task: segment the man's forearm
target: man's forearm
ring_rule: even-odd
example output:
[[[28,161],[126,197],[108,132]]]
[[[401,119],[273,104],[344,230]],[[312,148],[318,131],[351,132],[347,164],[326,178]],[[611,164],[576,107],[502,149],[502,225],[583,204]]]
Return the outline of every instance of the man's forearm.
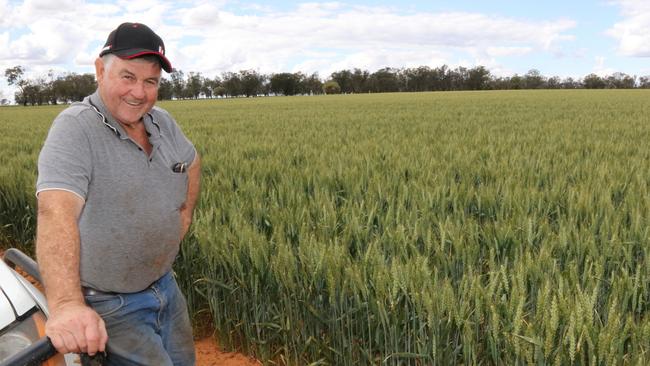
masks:
[[[188,190],[186,199],[185,203],[185,207],[189,210],[190,213],[193,212],[195,206],[199,195],[200,189],[201,165],[201,161],[199,156],[197,152],[194,162],[190,166],[188,170]]]
[[[39,268],[44,282],[47,300],[52,309],[70,303],[84,303],[81,291],[79,268],[79,251],[80,243],[77,219],[79,210],[71,203],[63,203],[59,200],[44,201],[39,199],[36,251]],[[42,192],[41,195],[47,194],[52,192]]]
[[[197,152],[194,160],[188,170],[188,186],[186,199],[181,208],[180,211],[182,225],[181,240],[187,232],[191,224],[194,209],[199,196],[200,188],[201,164],[200,158]]]

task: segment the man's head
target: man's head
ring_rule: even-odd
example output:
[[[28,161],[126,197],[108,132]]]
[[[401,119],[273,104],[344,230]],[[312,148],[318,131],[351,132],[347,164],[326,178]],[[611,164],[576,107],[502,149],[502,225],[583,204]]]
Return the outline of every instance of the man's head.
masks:
[[[145,25],[136,23],[123,23],[109,35],[107,42],[95,64],[99,92],[105,105],[113,117],[127,127],[136,125],[144,114],[151,110],[157,98],[161,69],[171,72],[171,65],[164,55],[164,45],[161,39]]]

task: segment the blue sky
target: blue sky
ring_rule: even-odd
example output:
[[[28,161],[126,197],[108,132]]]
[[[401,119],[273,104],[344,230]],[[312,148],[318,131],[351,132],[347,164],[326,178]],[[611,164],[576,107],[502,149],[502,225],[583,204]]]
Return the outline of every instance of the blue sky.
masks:
[[[605,75],[618,71],[638,76],[650,75],[650,0],[519,1],[509,0],[475,1],[364,1],[344,2],[266,1],[172,1],[150,0],[130,1],[36,0],[16,1],[0,0],[0,70],[22,64],[31,77],[43,76],[50,70],[56,72],[93,72],[93,61],[111,30],[123,21],[138,21],[148,25],[163,37],[172,65],[186,72],[194,71],[210,77],[229,71],[252,69],[265,73],[293,71],[318,72],[322,79],[340,69],[357,67],[371,71],[384,67],[441,66],[485,66],[495,75],[525,74],[529,69],[537,69],[545,76],[582,77],[590,73]],[[13,95],[3,79],[0,83],[0,93]]]

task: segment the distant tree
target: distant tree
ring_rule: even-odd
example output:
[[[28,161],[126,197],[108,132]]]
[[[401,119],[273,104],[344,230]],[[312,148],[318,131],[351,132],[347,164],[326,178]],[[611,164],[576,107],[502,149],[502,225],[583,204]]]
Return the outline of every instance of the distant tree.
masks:
[[[223,86],[220,85],[215,88],[214,88],[213,92],[215,96],[224,97],[226,94],[226,88]]]
[[[1,98],[3,99],[0,99],[0,105],[4,106],[9,104],[9,100],[5,98]]]
[[[171,100],[173,96],[173,85],[171,81],[166,78],[161,78],[159,83],[158,92],[158,100]]]
[[[397,72],[397,70],[392,68],[384,68],[377,71],[370,75],[369,81],[370,85],[370,90],[376,92],[395,92],[399,91],[399,82]]]
[[[508,84],[509,82],[509,78],[507,78],[496,76],[492,76],[489,81],[490,89],[496,90],[500,90],[507,89]]]
[[[213,79],[208,78],[204,78],[203,81],[201,91],[207,98],[213,98],[214,94],[215,94],[215,90],[220,84],[220,79],[217,77]]]
[[[605,88],[606,84],[604,80],[599,76],[593,73],[584,77],[583,82],[585,88],[590,89],[601,89]]]
[[[234,97],[238,96],[242,94],[242,84],[240,79],[239,74],[231,72],[226,72],[222,74],[222,85],[225,90],[225,95]]]
[[[551,89],[559,89],[561,86],[561,80],[559,76],[554,76],[549,78],[548,78],[546,82],[546,88]]]
[[[78,75],[80,74],[71,73],[73,74],[69,74],[69,82],[72,84],[70,88],[71,92],[70,99],[73,101],[81,101],[87,96],[93,93],[97,89],[97,85],[95,79],[95,75],[89,73]]]
[[[371,89],[368,84],[369,77],[370,75],[368,71],[359,69],[360,68],[355,68],[353,72],[350,75],[350,86],[351,92],[356,93],[363,93],[367,92]]]
[[[24,97],[25,92],[25,88],[29,85],[28,81],[24,79],[25,68],[19,65],[12,68],[7,68],[5,71],[5,77],[7,81],[8,85],[16,85],[20,90],[17,94],[21,94],[16,97],[16,101],[21,100],[23,105],[26,106],[27,104],[27,98]]]
[[[265,77],[254,70],[241,70],[240,73],[240,77],[242,88],[242,93],[248,97],[254,97],[261,93]]]
[[[438,70],[432,70],[428,65],[415,68],[408,68],[403,71],[403,75],[405,79],[405,91],[416,92],[437,90],[441,90],[442,87],[440,82],[442,79],[439,75]]]
[[[342,71],[333,72],[330,77],[331,80],[336,81],[340,88],[342,93],[352,93],[352,73],[348,70],[340,70]]]
[[[272,74],[270,77],[270,91],[276,94],[288,96],[297,94],[299,92],[300,82],[300,74],[284,73],[280,73],[278,74]]]
[[[451,80],[451,90],[467,90],[467,81],[469,78],[469,71],[466,67],[460,66],[448,72]]]
[[[323,92],[326,94],[339,94],[341,93],[341,89],[339,83],[333,80],[329,81],[325,82],[323,86]]]
[[[56,97],[58,102],[67,103],[72,101],[73,99],[72,95],[74,91],[73,90],[74,85],[70,81],[66,79],[67,75],[59,76],[52,82],[52,88],[53,92]]]
[[[24,86],[23,91],[16,93],[16,100],[21,104],[25,105],[29,104],[33,106],[37,104],[42,104],[42,96],[40,92],[41,90],[39,85],[30,82]]]
[[[650,88],[650,76],[643,76],[639,78],[639,83],[638,87],[641,88],[646,89]]]
[[[509,80],[509,85],[508,89],[523,89],[525,85],[525,82],[523,78],[519,75],[515,73]]]
[[[568,78],[563,79],[561,83],[561,88],[566,89],[575,89],[582,88],[583,84],[579,81],[577,81],[570,77],[566,77]]]
[[[466,89],[473,90],[484,90],[489,88],[490,75],[490,71],[483,66],[479,66],[469,69],[466,82]]]
[[[94,74],[84,74],[68,73],[58,77],[51,82],[50,93],[54,95],[57,100],[64,103],[83,100],[83,98],[91,94],[96,90],[97,86]],[[48,93],[46,88],[40,89],[46,94]]]
[[[312,73],[310,76],[306,76],[302,81],[302,85],[301,89],[303,90],[305,94],[323,94],[323,83],[320,79],[318,73]]]
[[[185,80],[183,70],[174,69],[170,75],[172,86],[172,94],[174,98],[180,99],[184,98],[186,93],[185,92]]]
[[[56,78],[53,70],[49,70],[46,77],[44,77],[37,79],[37,83],[42,83],[43,92],[43,96],[45,100],[45,102],[54,105],[58,104],[59,96],[55,88],[55,84]]]
[[[433,90],[446,91],[451,90],[452,86],[452,79],[450,71],[447,65],[443,65],[432,70],[433,75],[432,76],[434,84],[433,86]]]
[[[604,79],[606,85],[605,88],[616,89],[630,89],[635,87],[636,82],[636,78],[621,72],[617,72]]]
[[[535,69],[530,69],[525,75],[523,80],[525,89],[538,89],[543,87],[545,82],[545,78],[544,78],[539,70]]]
[[[271,94],[270,85],[270,77],[269,75],[261,74],[261,83],[259,91],[259,95],[268,96]]]
[[[185,95],[189,98],[197,99],[200,96],[203,85],[203,78],[201,74],[202,73],[190,72],[189,71],[185,85],[185,91],[186,89]]]

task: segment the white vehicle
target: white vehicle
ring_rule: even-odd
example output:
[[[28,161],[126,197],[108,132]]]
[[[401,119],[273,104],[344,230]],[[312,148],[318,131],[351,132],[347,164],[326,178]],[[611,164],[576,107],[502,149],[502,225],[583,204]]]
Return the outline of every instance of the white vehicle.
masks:
[[[81,364],[79,356],[71,354],[63,356],[57,353],[50,341],[45,335],[45,322],[49,314],[45,296],[25,278],[11,267],[17,266],[40,282],[40,276],[36,262],[26,255],[16,249],[8,249],[0,263],[0,366],[21,366],[28,365],[69,366]]]

